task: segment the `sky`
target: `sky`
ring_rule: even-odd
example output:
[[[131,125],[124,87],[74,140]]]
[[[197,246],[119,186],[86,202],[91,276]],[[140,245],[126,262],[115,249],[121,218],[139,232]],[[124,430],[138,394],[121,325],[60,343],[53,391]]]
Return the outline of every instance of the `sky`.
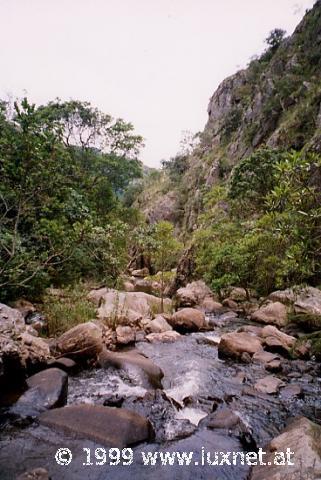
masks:
[[[207,119],[207,107],[209,99],[222,80],[247,65],[253,55],[262,53],[264,46],[264,40],[273,28],[282,28],[291,34],[307,9],[312,7],[316,0],[0,0],[0,98],[28,96],[31,101],[39,105],[56,98],[86,100],[106,113],[133,123],[136,132],[144,137],[146,146],[140,157],[146,165],[157,167],[162,159],[167,159],[178,153],[182,132],[187,130],[195,133],[203,129]]]

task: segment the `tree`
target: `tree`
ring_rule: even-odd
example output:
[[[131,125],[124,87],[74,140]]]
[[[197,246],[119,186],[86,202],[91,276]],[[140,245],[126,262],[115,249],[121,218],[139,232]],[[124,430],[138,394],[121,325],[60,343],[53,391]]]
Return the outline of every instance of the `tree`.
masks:
[[[12,107],[1,101],[0,106],[0,282],[2,298],[40,291],[52,282],[70,281],[83,275],[99,276],[105,279],[115,279],[125,262],[124,257],[127,247],[127,228],[122,220],[126,210],[120,204],[119,198],[132,180],[141,175],[141,164],[135,156],[141,143],[141,138],[132,134],[132,126],[120,120],[114,122],[111,118],[94,109],[88,104],[73,102],[49,104],[38,108],[24,99]],[[104,151],[99,150],[97,145],[104,146]]]
[[[286,31],[282,29],[278,28],[276,28],[270,32],[268,36],[265,40],[267,44],[272,50],[273,51],[277,50],[280,45],[282,42],[286,34]]]
[[[164,300],[165,275],[165,271],[171,268],[175,263],[182,248],[182,244],[174,237],[174,227],[170,222],[164,221],[160,221],[155,225],[153,234],[152,235],[153,242],[152,243],[152,256],[157,270],[161,271],[161,310],[163,313],[164,305],[163,298]]]

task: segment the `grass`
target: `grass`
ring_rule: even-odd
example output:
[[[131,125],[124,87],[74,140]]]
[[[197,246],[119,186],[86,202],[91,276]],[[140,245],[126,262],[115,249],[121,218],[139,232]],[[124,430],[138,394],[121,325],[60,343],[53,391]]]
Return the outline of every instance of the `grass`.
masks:
[[[43,304],[40,309],[44,313],[47,323],[47,336],[55,336],[60,335],[71,328],[77,325],[88,321],[96,317],[95,306],[86,299],[88,291],[82,283],[77,285],[61,290],[59,295],[54,295],[47,293],[43,298]]]

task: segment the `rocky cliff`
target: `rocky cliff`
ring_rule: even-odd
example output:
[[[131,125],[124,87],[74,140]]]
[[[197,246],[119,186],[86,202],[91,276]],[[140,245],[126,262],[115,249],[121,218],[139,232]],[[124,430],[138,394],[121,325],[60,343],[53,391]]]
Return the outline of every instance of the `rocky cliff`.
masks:
[[[264,145],[280,149],[307,149],[321,152],[321,0],[318,0],[314,6],[305,16],[291,37],[286,38],[276,47],[270,47],[258,58],[252,60],[246,69],[240,71],[223,81],[210,99],[208,110],[208,120],[204,130],[200,135],[200,143],[186,159],[186,169],[177,182],[162,180],[162,189],[154,189],[158,194],[144,196],[144,211],[153,222],[161,218],[172,219],[185,231],[193,231],[197,226],[198,213],[202,210],[204,194],[214,185],[226,180],[237,163],[256,149]],[[138,206],[143,204],[138,198]],[[165,213],[162,217],[162,207]]]

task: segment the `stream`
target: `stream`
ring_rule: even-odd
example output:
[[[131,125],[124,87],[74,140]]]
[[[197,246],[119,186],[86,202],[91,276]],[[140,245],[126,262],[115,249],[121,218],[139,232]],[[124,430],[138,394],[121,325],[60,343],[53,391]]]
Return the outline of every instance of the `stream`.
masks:
[[[149,391],[134,371],[119,371],[111,368],[85,370],[69,379],[68,404],[88,403],[123,406],[149,417],[156,431],[155,441],[134,446],[134,463],[129,466],[93,465],[84,467],[85,457],[83,447],[94,449],[99,445],[84,439],[74,438],[35,423],[22,429],[10,424],[3,410],[0,443],[0,480],[13,480],[19,474],[29,469],[43,467],[48,470],[53,480],[104,480],[108,478],[115,480],[159,478],[158,480],[174,478],[179,480],[192,479],[242,480],[248,478],[249,466],[225,466],[198,465],[194,462],[188,466],[143,466],[141,452],[169,451],[194,452],[198,456],[202,447],[208,451],[249,451],[264,446],[283,429],[289,419],[302,414],[317,423],[321,423],[320,366],[312,361],[284,360],[282,373],[274,374],[286,384],[301,386],[300,396],[282,395],[282,388],[279,394],[269,395],[258,392],[253,387],[257,380],[269,375],[261,364],[235,362],[218,358],[217,343],[223,333],[235,330],[246,323],[241,319],[226,320],[215,317],[212,331],[187,334],[174,343],[157,343],[137,342],[135,348],[155,362],[164,371],[163,390]],[[226,408],[231,410],[241,419],[237,428],[209,428],[208,415]],[[73,452],[73,460],[69,466],[58,466],[54,458],[56,450],[61,447],[67,447]]]

